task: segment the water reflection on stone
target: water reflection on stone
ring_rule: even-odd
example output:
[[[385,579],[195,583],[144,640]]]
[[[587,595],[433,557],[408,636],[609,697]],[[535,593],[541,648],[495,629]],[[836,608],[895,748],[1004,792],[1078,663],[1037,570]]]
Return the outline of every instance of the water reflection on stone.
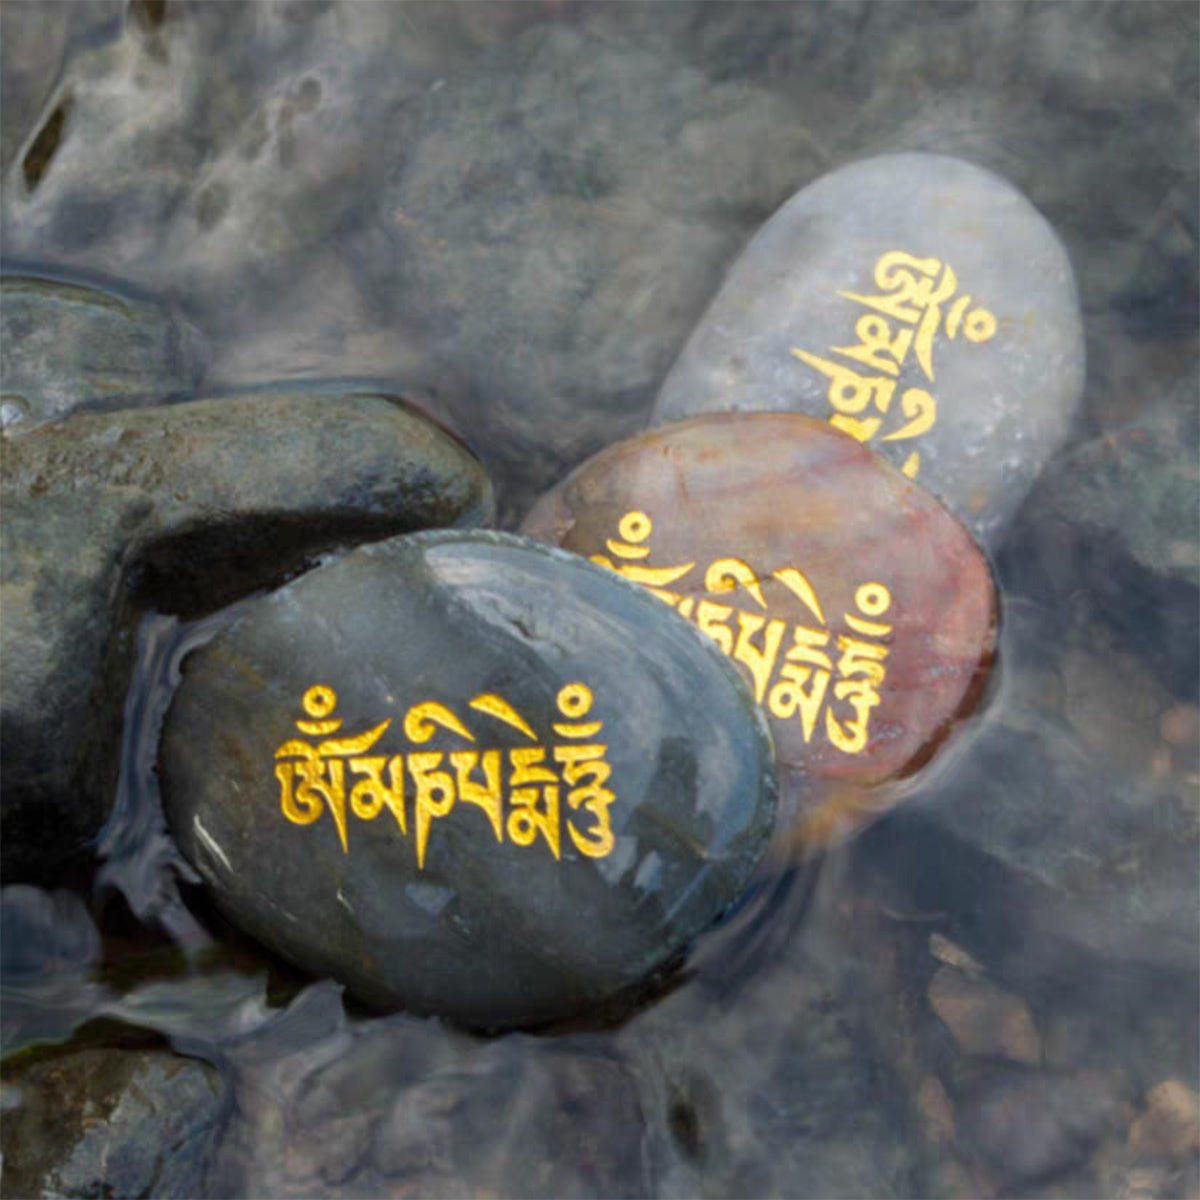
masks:
[[[3,895],[4,1194],[304,1195],[757,1195],[1189,1197],[1198,1194],[1197,853],[1200,776],[1196,610],[1197,107],[1200,93],[1196,7],[1177,3],[1041,4],[381,4],[83,0],[70,4],[0,3],[0,231],[6,252],[47,271],[123,278],[174,306],[212,346],[204,386],[371,374],[451,415],[488,463],[506,527],[571,466],[644,426],[663,379],[739,253],[786,199],[850,163],[894,154],[944,155],[996,173],[1029,199],[1068,249],[1083,316],[1088,376],[1074,425],[1005,535],[990,543],[1001,598],[1002,674],[976,737],[913,776],[898,807],[853,844],[765,879],[691,957],[674,990],[610,1028],[480,1040],[431,1020],[360,1013],[332,983],[300,980],[225,924],[167,850],[151,774],[162,636],[146,636],[127,711],[141,729],[102,848],[109,868],[96,895],[78,878]],[[38,546],[60,546],[20,627],[71,692],[106,633],[84,619],[53,632],[37,619],[87,592],[106,611],[103,578],[145,513],[111,493],[86,504],[62,495],[4,503],[5,569]],[[51,773],[90,714],[76,704],[31,741],[4,717],[5,777],[17,743]],[[111,795],[55,822],[30,854],[94,835]],[[5,645],[4,703],[25,686]],[[989,434],[976,431],[966,449],[986,461]],[[827,359],[822,339],[796,346]]]

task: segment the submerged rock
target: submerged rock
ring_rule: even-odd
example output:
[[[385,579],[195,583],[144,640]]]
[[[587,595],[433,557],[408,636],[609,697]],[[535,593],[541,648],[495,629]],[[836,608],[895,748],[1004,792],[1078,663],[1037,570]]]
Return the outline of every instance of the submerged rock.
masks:
[[[873,158],[836,170],[798,193],[767,223],[737,262],[661,388],[653,416],[659,423],[714,410],[794,410],[820,416],[876,449],[939,496],[985,544],[993,540],[1067,432],[1083,387],[1084,355],[1081,318],[1069,259],[1051,228],[1031,204],[1003,179],[970,164],[939,155],[903,154]]]
[[[40,423],[82,408],[122,408],[158,403],[194,388],[203,371],[203,349],[199,334],[165,306],[126,290],[102,289],[80,280],[21,274],[0,275],[0,422],[5,425]]]
[[[1200,469],[1196,454],[1200,430],[1194,369],[1169,393],[1130,423],[1075,447],[1055,461],[1022,508],[999,557],[999,569],[1007,588],[1060,611],[1083,603],[1110,625],[1123,647],[1139,650],[1177,696],[1194,700],[1200,690],[1200,642],[1195,615],[1200,604]]]
[[[191,614],[211,610],[274,581],[331,547],[423,527],[486,520],[490,513],[491,487],[473,456],[426,419],[384,396],[313,392],[232,396],[146,410],[84,415],[2,438],[0,487],[0,645],[4,662],[3,868],[6,882],[51,877],[58,864],[79,857],[108,812],[129,661],[128,624],[138,607]]]
[[[805,781],[803,821],[822,842],[840,825],[864,818],[837,784],[876,784],[911,770],[929,757],[954,723],[977,703],[995,642],[996,601],[987,563],[967,533],[933,498],[878,456],[824,422],[797,414],[713,414],[640,435],[597,454],[537,503],[521,531],[584,555],[649,589],[700,627],[735,661],[769,719],[780,764]]]
[[[231,919],[310,971],[332,974],[369,1003],[447,1015],[473,1026],[525,1025],[566,1017],[608,999],[668,965],[741,894],[765,849],[774,819],[774,779],[766,729],[732,668],[696,633],[646,593],[577,558],[511,536],[465,532],[419,534],[358,549],[239,609],[227,629],[184,661],[183,678],[165,723],[159,772],[169,821],[183,850]]]
[[[4,1195],[18,1196],[152,1196],[173,1200],[205,1194],[204,1181],[223,1115],[225,1088],[217,1071],[209,1065],[156,1048],[113,1048],[76,1049],[28,1064],[13,1063],[6,1068],[6,1082],[11,1086],[2,1127]]]
[[[424,347],[421,371],[440,389],[457,421],[478,430],[517,513],[582,456],[643,426],[653,393],[730,259],[754,225],[775,207],[799,178],[812,178],[828,164],[817,140],[781,99],[760,88],[714,82],[666,45],[653,46],[624,30],[590,32],[558,20],[532,29],[495,50],[426,98],[405,154],[393,164],[379,198],[378,219],[366,227],[354,254],[371,282],[371,296]]]

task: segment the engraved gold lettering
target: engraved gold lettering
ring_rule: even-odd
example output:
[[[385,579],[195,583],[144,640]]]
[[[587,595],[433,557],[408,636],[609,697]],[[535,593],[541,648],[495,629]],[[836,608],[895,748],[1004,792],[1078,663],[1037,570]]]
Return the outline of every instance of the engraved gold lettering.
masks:
[[[385,804],[393,816],[402,834],[408,832],[404,805],[403,756],[397,755],[390,758],[382,756],[367,758],[355,758],[350,760],[350,770],[367,777],[355,783],[350,794],[350,808],[359,819],[369,820],[377,816]],[[385,785],[382,780],[382,772],[386,763],[389,783]]]
[[[474,698],[470,703],[470,707],[487,714],[517,729],[532,741],[537,741],[537,735],[524,718],[510,705],[500,697],[486,692]]]
[[[586,856],[594,858],[606,857],[611,851],[615,843],[610,821],[609,807],[615,798],[614,793],[603,786],[611,776],[611,765],[603,760],[608,748],[606,744],[558,745],[554,749],[555,761],[564,765],[563,778],[571,788],[567,797],[570,808],[574,810],[584,809],[593,819],[591,826],[580,831],[572,822],[568,822],[568,833],[575,847]]]
[[[725,624],[734,611],[731,607],[700,599],[697,606],[697,616],[696,623],[699,629],[711,638],[727,656],[732,655],[734,642],[732,630]]]
[[[927,391],[915,388],[909,388],[903,394],[901,402],[902,412],[911,419],[907,424],[882,439],[884,441],[893,441],[916,437],[932,428],[936,420],[937,409],[935,400]]]
[[[418,868],[423,869],[431,823],[449,814],[455,804],[456,796],[454,781],[447,772],[435,770],[443,762],[443,752],[413,752],[408,755],[408,763],[415,787],[415,831]]]
[[[510,808],[507,825],[508,836],[516,845],[529,846],[541,832],[556,859],[560,859],[560,787],[557,775],[543,764],[546,750],[540,747],[517,747],[509,751],[510,771]],[[539,811],[539,801],[544,806]]]
[[[316,744],[293,737],[276,750],[275,776],[279,784],[281,812],[293,824],[310,825],[327,809],[333,818],[343,852],[348,852],[347,811],[362,821],[372,821],[387,807],[402,835],[408,836],[405,772],[412,784],[415,847],[418,869],[424,870],[433,823],[449,816],[461,803],[483,809],[497,842],[531,846],[540,836],[556,858],[561,858],[563,817],[561,776],[547,762],[548,748],[541,745],[485,750],[467,749],[411,751],[405,755],[367,754],[393,722],[389,719],[362,733],[323,740]],[[608,746],[594,741],[604,722],[591,717],[595,696],[585,684],[574,681],[561,687],[555,700],[561,718],[552,728],[570,744],[555,746],[553,761],[566,764],[572,809],[588,819],[581,825],[568,825],[573,844],[587,857],[604,857],[615,845],[608,808],[616,796],[605,787],[612,769],[603,759]],[[429,699],[410,707],[401,726],[410,742],[426,745],[441,730],[474,743],[476,737],[447,706]],[[309,689],[301,700],[306,717],[296,722],[302,732],[332,732],[342,725],[341,719],[329,720],[338,699],[333,689],[321,683]],[[481,693],[469,702],[471,709],[503,723],[536,743],[535,729],[507,700],[493,693]],[[623,532],[639,533],[640,525],[626,521]],[[502,758],[507,752],[510,777],[503,779]]]
[[[882,433],[897,382],[911,351],[926,380],[935,381],[933,350],[939,330],[953,341],[961,331],[968,341],[978,344],[994,338],[998,327],[994,314],[982,307],[972,307],[972,296],[958,293],[958,278],[952,267],[936,257],[918,257],[901,250],[891,250],[879,256],[872,274],[878,293],[860,293],[841,289],[836,294],[870,310],[855,320],[856,343],[829,346],[829,352],[878,373],[873,377],[863,375],[839,362],[799,348],[790,349],[793,355],[829,379],[830,424],[864,444],[878,437],[889,442],[916,438],[932,429],[937,419],[937,401],[928,390],[909,387],[902,392],[900,408],[908,421],[891,432]],[[917,478],[921,464],[920,453],[912,450],[900,468],[907,478]],[[871,403],[879,415],[865,413]]]
[[[847,416],[841,413],[834,413],[829,419],[830,424],[861,442],[865,443],[873,438],[883,423],[881,418],[875,417],[864,419]]]
[[[734,659],[743,663],[750,670],[753,681],[756,702],[761,704],[778,655],[781,641],[786,628],[786,622],[780,618],[767,621],[765,617],[755,614],[737,611],[738,636],[733,651]],[[752,637],[764,628],[761,649],[753,644]]]
[[[761,608],[766,608],[766,603],[761,586],[752,568],[744,561],[734,558],[724,558],[713,561],[708,567],[705,577],[705,589],[711,593],[718,594],[732,592],[740,585],[752,596]]]
[[[695,623],[728,656],[741,663],[750,675],[756,701],[779,720],[799,718],[803,740],[811,741],[825,712],[824,730],[831,744],[849,754],[861,753],[866,746],[871,710],[880,703],[879,690],[885,676],[886,647],[860,639],[888,637],[892,625],[877,619],[891,607],[891,594],[881,582],[862,583],[854,594],[858,612],[843,613],[844,625],[858,638],[841,636],[835,645],[841,655],[836,666],[827,651],[832,637],[817,591],[804,573],[793,566],[774,570],[770,577],[787,589],[824,628],[794,625],[770,614],[766,591],[753,567],[743,559],[728,556],[712,559],[703,576],[707,594],[737,600],[741,591],[762,613],[707,598],[672,596],[650,589]],[[596,737],[600,722],[585,724],[555,723],[555,732],[564,738],[579,739]],[[646,539],[653,524],[645,513],[630,513],[638,519],[621,527],[624,535]],[[840,700],[846,706],[842,712],[829,711],[828,705]],[[655,570],[647,564],[638,569],[647,572]],[[780,663],[780,651],[786,644],[787,649]]]
[[[837,346],[830,348],[835,352],[851,358],[877,371],[896,377],[914,337],[913,330],[902,330],[894,335],[885,317],[873,314],[866,314],[857,320],[855,331],[861,343],[851,346]]]
[[[896,384],[893,380],[866,377],[840,364],[793,347],[790,353],[823,373],[829,378],[830,384],[827,394],[829,401],[838,412],[849,415],[860,413],[872,402],[880,412],[887,412]]]
[[[879,690],[886,677],[885,660],[889,652],[885,645],[843,635],[838,638],[837,645],[840,655],[837,666],[839,678],[833,689],[835,699],[847,703],[854,716],[840,719],[831,709],[826,711],[826,732],[831,743],[847,754],[860,753],[867,745],[870,714],[880,702]],[[858,586],[854,603],[863,617],[848,613],[844,614],[847,624],[858,633],[880,637],[885,636],[893,630],[889,624],[863,619],[880,617],[889,610],[892,600],[889,590],[881,583],[873,581]]]
[[[593,702],[593,695],[587,687],[579,682],[564,686],[558,694],[557,703],[559,710],[564,716],[574,719],[585,716],[589,713]],[[602,727],[602,722],[595,721],[582,724],[554,723],[553,730],[561,736],[576,739],[594,737]]]
[[[483,809],[489,818],[497,841],[503,842],[501,781],[500,776],[500,750],[489,750],[482,753],[471,751],[454,751],[450,753],[450,763],[455,768],[458,802],[473,804]],[[484,778],[482,785],[471,780],[470,775],[481,764]]]
[[[809,610],[822,624],[826,623],[817,595],[810,582],[802,572],[795,568],[788,567],[777,570],[773,573],[773,577],[779,581],[803,602]]]
[[[832,669],[832,662],[822,648],[828,644],[830,636],[827,631],[798,626],[793,629],[793,643],[785,655],[785,664],[781,669],[778,683],[771,689],[767,707],[779,719],[791,719],[799,710],[803,735],[806,743],[811,740],[817,717],[824,700]]]
[[[360,755],[373,746],[392,723],[388,720],[359,735],[324,740],[315,746],[301,739],[288,740],[275,751],[276,777],[280,784],[280,806],[286,819],[298,825],[309,825],[318,818],[323,808],[327,808],[334,821],[343,852],[348,853],[346,819],[345,758]],[[337,701],[336,693],[326,685],[315,685],[305,693],[302,704],[308,717],[325,717],[332,713]],[[342,722],[297,720],[297,727],[306,732],[316,728],[327,730],[338,728]]]
[[[412,741],[418,744],[426,744],[436,731],[434,726],[439,725],[471,741],[475,740],[473,736],[462,724],[453,712],[440,703],[431,701],[418,704],[409,709],[404,722],[405,735]]]

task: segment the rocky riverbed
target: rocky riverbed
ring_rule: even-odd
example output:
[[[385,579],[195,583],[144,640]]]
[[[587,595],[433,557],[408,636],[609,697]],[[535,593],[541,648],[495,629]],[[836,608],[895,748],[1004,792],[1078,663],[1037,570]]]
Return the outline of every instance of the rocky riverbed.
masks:
[[[1014,4],[465,2],[14,0],[0,4],[0,344],[4,889],[0,898],[3,1196],[1186,1196],[1200,1195],[1200,667],[1200,468],[1197,457],[1200,26],[1195,5],[1168,0]],[[833,639],[877,639],[888,654],[830,649],[846,743],[850,696],[871,715],[863,730],[914,729],[887,770],[831,801],[854,816],[838,838],[780,837],[753,688],[772,627],[757,611],[729,525],[699,519],[716,588],[698,591],[731,643],[724,657],[660,601],[580,559],[556,575],[556,552],[474,529],[516,530],[546,492],[605,448],[629,460],[667,417],[730,408],[799,409],[893,459],[828,502],[776,490],[754,518],[767,554],[747,579],[803,564],[771,529],[805,529],[838,581],[799,594],[820,637],[808,599],[838,590]],[[945,521],[961,520],[979,620],[961,646],[913,619],[926,651],[908,666],[877,580],[855,569],[874,528],[892,530],[871,562],[912,568],[895,501],[917,487]],[[658,569],[660,540],[697,502],[684,471],[666,511],[615,494],[582,553]],[[432,964],[413,991],[341,935],[344,906],[380,900],[371,872],[398,846],[411,855],[373,926]],[[946,716],[888,715],[886,687],[924,670],[947,681]],[[951,577],[924,572],[928,612],[953,607]],[[729,476],[755,481],[784,446],[771,442]],[[501,987],[514,954],[534,962],[513,999]],[[498,884],[474,866],[486,844],[510,866]],[[795,395],[729,400],[725,386],[790,388]],[[803,754],[779,796],[813,794]],[[247,807],[262,777],[272,788],[267,816]],[[336,936],[284,935],[291,916]],[[845,518],[876,503],[896,525]]]

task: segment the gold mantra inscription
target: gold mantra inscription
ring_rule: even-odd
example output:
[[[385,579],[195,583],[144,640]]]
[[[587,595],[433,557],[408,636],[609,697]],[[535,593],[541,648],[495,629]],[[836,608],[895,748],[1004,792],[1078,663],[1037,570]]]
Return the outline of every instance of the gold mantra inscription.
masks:
[[[867,374],[832,359],[795,348],[790,353],[829,378],[828,398],[834,411],[830,423],[864,443],[876,437],[892,404],[900,371],[911,352],[927,380],[934,383],[933,342],[940,329],[953,341],[961,333],[970,343],[987,343],[997,332],[997,318],[982,306],[973,308],[970,294],[955,296],[959,284],[954,270],[937,258],[920,258],[896,249],[881,255],[874,268],[874,282],[882,291],[869,296],[841,290],[836,294],[874,311],[859,316],[855,326],[856,345],[830,346],[827,353],[839,355],[876,373]],[[931,429],[937,420],[937,403],[928,389],[910,386],[901,393],[900,408],[908,422],[879,440],[889,442],[915,438]],[[913,450],[901,468],[910,479],[918,476],[920,453]],[[872,406],[880,415],[863,415]]]
[[[879,689],[885,681],[888,647],[878,640],[891,634],[892,626],[876,619],[888,612],[893,598],[881,582],[865,582],[855,590],[856,612],[842,614],[850,633],[838,635],[834,648],[838,654],[836,665],[829,651],[831,635],[818,595],[806,576],[793,566],[772,572],[772,577],[799,599],[820,625],[790,624],[780,617],[770,617],[762,583],[746,561],[729,557],[712,560],[704,572],[704,590],[710,594],[750,599],[761,613],[670,590],[696,567],[695,561],[671,567],[650,567],[648,539],[654,528],[651,518],[642,511],[629,511],[618,522],[619,539],[605,539],[611,557],[597,553],[589,559],[643,586],[697,625],[728,656],[743,664],[751,674],[756,701],[780,720],[799,719],[805,743],[812,739],[824,703],[824,734],[830,743],[846,754],[860,754],[868,744],[870,713],[880,702]],[[836,670],[831,699],[827,695]]]
[[[553,731],[563,741],[552,746],[532,744],[500,749],[426,749],[393,755],[369,753],[393,723],[390,718],[359,734],[325,737],[338,732],[343,722],[333,716],[338,694],[325,683],[311,686],[301,699],[305,717],[295,722],[301,734],[325,739],[315,743],[297,738],[284,742],[274,754],[282,814],[294,825],[311,825],[327,810],[334,821],[343,852],[348,852],[347,811],[367,822],[388,811],[405,837],[410,829],[406,803],[411,790],[417,868],[423,869],[431,827],[461,803],[477,806],[486,815],[496,840],[530,847],[540,837],[556,859],[561,858],[562,826],[578,852],[593,858],[607,857],[615,843],[608,810],[615,797],[605,786],[611,773],[600,720],[587,720],[594,696],[582,682],[566,684],[557,695],[558,712],[565,720],[553,722]],[[439,731],[466,743],[476,743],[476,737],[449,707],[431,700],[410,706],[401,725],[408,742],[426,747]],[[529,743],[539,743],[538,735],[521,714],[500,696],[484,692],[470,701],[467,707],[516,731]],[[560,797],[565,785],[567,815],[564,822]]]

